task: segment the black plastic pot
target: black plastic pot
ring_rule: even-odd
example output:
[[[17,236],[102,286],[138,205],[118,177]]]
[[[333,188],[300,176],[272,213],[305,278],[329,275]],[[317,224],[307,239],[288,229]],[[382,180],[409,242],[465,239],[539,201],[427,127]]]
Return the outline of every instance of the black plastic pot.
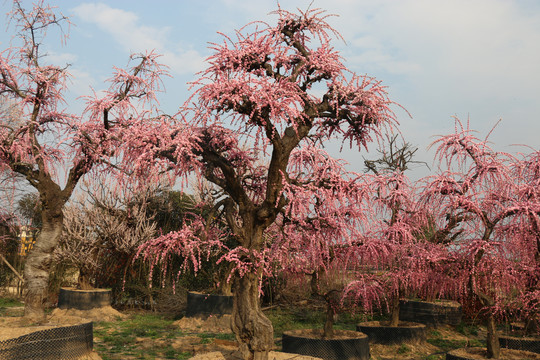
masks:
[[[373,321],[357,324],[357,330],[369,336],[369,343],[386,344],[417,343],[423,343],[426,339],[426,325],[412,322],[402,322],[397,326],[389,326],[384,323],[385,322]]]
[[[368,360],[370,357],[369,343],[368,338],[365,334],[353,331],[341,330],[334,330],[336,337],[333,339],[322,339],[322,330],[310,329],[303,329],[299,330],[285,331],[282,338],[282,352],[298,354],[316,357],[328,360]]]
[[[540,354],[540,338],[526,337],[515,337],[503,335],[499,335],[499,342],[501,347],[512,349],[528,351]]]
[[[461,322],[462,316],[462,306],[458,302],[452,301],[440,301],[434,302],[411,300],[400,300],[400,308],[399,319],[403,321],[408,321],[422,323],[432,327],[448,324],[449,325],[457,325]]]
[[[58,304],[58,308],[63,309],[67,309],[88,310],[105,306],[111,306],[111,289],[105,289],[79,290],[71,288],[61,288],[59,293]]]
[[[233,305],[233,296],[210,294],[206,294],[194,292],[188,292],[187,297],[187,301],[186,316],[190,317],[201,316],[218,315],[231,314]]]
[[[0,359],[56,359],[60,360],[69,359],[78,359],[90,353],[93,347],[93,322],[83,324],[54,328],[36,331],[16,338],[7,339],[0,342]]]

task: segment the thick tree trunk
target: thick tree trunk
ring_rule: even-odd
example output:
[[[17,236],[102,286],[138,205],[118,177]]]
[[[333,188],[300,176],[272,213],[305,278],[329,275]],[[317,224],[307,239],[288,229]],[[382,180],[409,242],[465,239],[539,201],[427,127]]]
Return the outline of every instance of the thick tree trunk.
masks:
[[[32,249],[29,254],[25,264],[24,275],[27,292],[25,298],[25,304],[24,317],[29,321],[35,322],[44,320],[45,316],[44,309],[44,301],[47,297],[47,292],[52,254],[59,242],[62,230],[63,222],[62,216],[48,216],[44,210],[42,228]]]
[[[77,288],[80,290],[91,290],[95,288],[91,285],[89,277],[85,271],[80,269],[79,272]]]
[[[493,315],[489,314],[487,322],[487,358],[500,359],[500,349],[499,338],[497,332],[495,319]]]
[[[389,326],[394,326],[394,327],[399,325],[399,309],[400,311],[399,302],[400,298],[399,293],[393,298],[392,303],[391,314],[391,318]]]
[[[259,276],[255,273],[249,273],[240,278],[235,278],[234,291],[234,300],[231,326],[239,343],[239,349],[244,360],[267,360],[269,351],[271,351],[273,346],[273,328],[271,322],[261,311],[259,295]]]

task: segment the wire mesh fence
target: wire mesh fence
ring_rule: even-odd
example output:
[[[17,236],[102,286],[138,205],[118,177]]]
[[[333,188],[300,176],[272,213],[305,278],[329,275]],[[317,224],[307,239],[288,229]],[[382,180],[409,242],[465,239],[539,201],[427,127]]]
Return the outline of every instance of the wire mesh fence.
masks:
[[[38,331],[25,335],[16,338],[0,341],[0,360],[61,360],[76,359],[91,352],[93,347],[93,322],[85,323],[85,324],[61,327]]]
[[[527,337],[522,338],[507,336],[499,336],[499,340],[501,347],[512,349],[529,351],[540,354],[540,338],[525,338]]]

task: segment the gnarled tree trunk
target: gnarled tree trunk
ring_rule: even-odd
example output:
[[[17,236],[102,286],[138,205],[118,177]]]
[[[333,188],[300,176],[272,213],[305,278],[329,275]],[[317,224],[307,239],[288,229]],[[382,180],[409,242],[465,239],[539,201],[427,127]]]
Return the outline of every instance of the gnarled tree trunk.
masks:
[[[234,332],[240,345],[239,349],[244,360],[266,360],[273,346],[273,327],[271,322],[263,313],[260,306],[259,289],[260,276],[256,273],[248,273],[241,277],[236,277],[234,287],[234,297],[232,319],[231,325]]]
[[[77,288],[80,290],[91,290],[95,288],[91,285],[90,279],[86,272],[85,273],[84,269],[80,269],[80,270],[77,283]]]
[[[47,296],[47,291],[52,258],[52,254],[59,242],[63,226],[63,217],[61,208],[45,208],[42,213],[43,224],[35,243],[26,260],[24,271],[24,275],[27,292],[25,298],[25,304],[24,317],[30,321],[41,321],[45,319],[44,306],[44,301]]]

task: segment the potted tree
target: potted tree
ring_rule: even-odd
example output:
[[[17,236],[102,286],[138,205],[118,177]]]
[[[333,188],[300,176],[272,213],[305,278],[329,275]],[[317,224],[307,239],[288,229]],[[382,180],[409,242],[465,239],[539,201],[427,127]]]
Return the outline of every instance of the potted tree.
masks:
[[[354,277],[359,261],[360,254],[368,256],[369,249],[362,244],[362,230],[365,226],[364,220],[368,218],[364,200],[368,195],[363,175],[346,171],[344,163],[331,159],[324,151],[308,148],[292,153],[291,160],[294,169],[302,169],[302,173],[294,174],[300,184],[318,184],[331,178],[324,187],[314,187],[298,195],[298,188],[294,183],[283,188],[285,195],[291,200],[270,232],[273,243],[271,253],[282,271],[290,276],[311,275],[310,286],[312,297],[324,299],[326,306],[326,321],[320,329],[303,329],[284,331],[283,336],[283,351],[331,359],[369,359],[369,347],[367,335],[355,331],[334,329],[334,321],[337,314],[343,309],[353,310],[355,303],[347,301],[344,297],[345,285]],[[340,201],[335,201],[334,194],[340,194]],[[371,291],[372,295],[377,296],[377,291]]]
[[[337,135],[361,149],[384,129],[394,125],[395,117],[385,90],[378,81],[366,76],[351,75],[329,43],[334,31],[321,10],[311,9],[298,14],[279,9],[276,13],[278,20],[275,26],[259,24],[242,28],[236,40],[228,38],[222,43],[213,45],[214,54],[209,58],[208,67],[194,84],[194,96],[174,120],[164,117],[155,119],[152,123],[142,123],[137,132],[125,133],[146,145],[129,147],[131,141],[126,141],[126,152],[139,169],[150,160],[155,167],[162,165],[180,175],[192,173],[205,178],[225,191],[219,205],[238,245],[226,250],[222,260],[235,263],[232,275],[234,300],[232,327],[239,343],[242,357],[246,359],[266,359],[273,346],[273,325],[262,312],[259,299],[261,280],[269,265],[267,260],[272,243],[264,235],[294,198],[313,193],[310,189],[324,188],[336,179],[334,174],[317,182],[303,183],[300,177],[305,173],[302,168],[294,169],[289,162],[294,151],[301,151],[308,156],[318,151],[325,139]],[[189,259],[199,265],[198,254],[224,246],[219,237],[205,236],[196,239],[193,224],[191,230],[168,237],[171,244],[174,236],[178,247],[188,250]],[[165,258],[166,240],[152,243],[156,251],[145,248],[157,258]],[[340,202],[340,193],[334,193],[333,201]],[[295,191],[285,194],[285,187]],[[322,94],[314,89],[324,89]]]
[[[425,325],[409,321],[400,321],[400,298],[419,289],[427,280],[426,256],[438,252],[438,247],[429,247],[417,241],[416,234],[423,221],[417,208],[417,192],[405,174],[406,170],[415,163],[413,156],[417,150],[407,143],[401,145],[397,143],[398,136],[389,137],[388,150],[379,150],[381,157],[376,160],[365,160],[371,192],[374,196],[368,200],[371,211],[370,227],[365,236],[369,239],[378,239],[379,243],[386,244],[387,251],[378,258],[375,269],[386,295],[390,310],[390,320],[359,323],[357,329],[369,335],[370,342],[386,344],[408,342],[421,342],[425,340]],[[350,285],[351,290],[360,285],[366,278],[360,278],[357,282]]]
[[[530,248],[532,238],[516,236],[513,231],[508,231],[523,217],[528,218],[536,213],[539,205],[536,196],[531,196],[530,179],[522,175],[523,166],[513,158],[493,151],[487,144],[487,139],[483,141],[476,138],[470,128],[465,128],[460,121],[456,118],[456,133],[443,136],[434,143],[438,146],[436,154],[441,164],[445,163],[448,167],[432,178],[424,191],[426,203],[431,205],[432,211],[437,209],[440,217],[455,213],[462,214],[460,225],[461,234],[453,241],[453,252],[457,260],[453,265],[457,272],[456,282],[461,284],[460,290],[481,304],[487,328],[487,347],[483,349],[468,349],[469,352],[482,353],[485,358],[501,358],[503,355],[500,348],[497,324],[498,317],[511,311],[511,304],[527,287],[526,282],[529,278],[524,271],[532,268],[526,264],[534,259],[530,255],[526,256],[521,249]],[[449,352],[447,359],[468,359],[466,350],[459,354]]]
[[[0,57],[0,92],[14,110],[11,115],[2,119],[0,130],[0,169],[14,180],[24,179],[37,191],[41,205],[42,226],[35,243],[26,260],[24,274],[26,288],[25,307],[25,322],[43,321],[45,317],[43,300],[47,297],[47,290],[52,254],[58,245],[63,225],[63,209],[81,179],[93,169],[105,165],[107,159],[113,154],[119,139],[117,135],[129,127],[130,123],[153,116],[155,108],[155,95],[160,86],[159,77],[164,73],[156,59],[156,54],[150,53],[132,57],[132,67],[126,70],[117,68],[106,91],[86,97],[86,108],[81,114],[69,113],[63,107],[70,77],[67,65],[53,64],[42,51],[48,30],[59,29],[59,33],[65,34],[62,26],[69,23],[69,19],[42,2],[26,9],[20,1],[14,1],[10,17],[17,33],[9,44],[10,48],[2,49]]]
[[[148,199],[155,191],[154,185],[149,185],[144,192],[138,189],[137,194],[130,194],[128,190],[121,194],[118,187],[116,191],[110,191],[99,181],[89,188],[88,194],[92,194],[90,202],[82,198],[79,204],[72,204],[64,210],[65,218],[64,231],[61,238],[60,245],[55,254],[56,261],[70,264],[78,269],[79,273],[76,288],[60,288],[58,307],[85,310],[111,305],[111,289],[96,288],[97,275],[100,269],[104,267],[111,254],[120,252],[132,255],[140,244],[154,237],[156,232],[156,226],[147,215],[146,208],[148,204]],[[123,270],[124,276],[132,260],[128,260]]]

